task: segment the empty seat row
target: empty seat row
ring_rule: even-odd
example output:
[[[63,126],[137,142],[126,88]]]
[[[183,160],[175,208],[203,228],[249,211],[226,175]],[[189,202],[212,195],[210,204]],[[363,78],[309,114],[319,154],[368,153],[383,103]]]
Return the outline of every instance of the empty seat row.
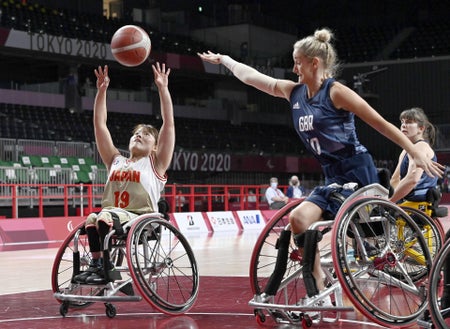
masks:
[[[86,183],[105,184],[107,177],[107,172],[104,165],[95,163],[92,158],[76,157],[42,156],[34,156],[22,155],[19,162],[7,161],[0,161],[0,182],[5,183],[12,183],[33,184],[37,183],[48,184],[73,184]]]
[[[243,123],[239,125],[233,125],[227,120],[206,120],[190,118],[175,118],[175,123],[177,139],[176,143],[178,147],[190,150],[199,150],[207,152],[230,152],[234,153],[251,152],[271,154],[275,153],[288,154],[301,154],[303,149],[300,143],[292,143],[296,138],[294,129],[273,125],[253,123]],[[12,124],[16,122],[24,127],[20,131],[9,129],[10,134],[0,134],[4,138],[16,138],[27,139],[94,142],[94,135],[92,125],[92,111],[86,111],[81,114],[75,114],[66,109],[28,106],[12,104],[0,104],[0,115]],[[145,122],[158,127],[160,123],[155,116],[138,114],[130,116],[126,113],[110,112],[108,116],[108,122],[115,145],[120,148],[128,149],[128,137],[134,126],[139,123]],[[56,132],[50,138],[38,137],[32,132],[41,130]],[[34,115],[37,111],[39,116]]]

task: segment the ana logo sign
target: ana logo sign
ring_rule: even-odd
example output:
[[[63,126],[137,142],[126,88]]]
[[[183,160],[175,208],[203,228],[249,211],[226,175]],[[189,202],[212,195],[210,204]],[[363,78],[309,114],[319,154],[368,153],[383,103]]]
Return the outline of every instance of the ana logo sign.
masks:
[[[261,230],[265,225],[265,221],[260,210],[246,210],[244,211],[238,211],[236,212],[244,230],[256,229]]]

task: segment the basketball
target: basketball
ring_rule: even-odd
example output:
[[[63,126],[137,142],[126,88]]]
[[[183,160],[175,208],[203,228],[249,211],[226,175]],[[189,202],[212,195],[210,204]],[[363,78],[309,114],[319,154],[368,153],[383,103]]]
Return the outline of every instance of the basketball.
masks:
[[[140,27],[133,25],[127,25],[118,29],[114,34],[111,41],[111,50],[115,59],[121,64],[128,67],[134,67],[143,63],[149,56],[151,49],[151,42],[147,33]]]

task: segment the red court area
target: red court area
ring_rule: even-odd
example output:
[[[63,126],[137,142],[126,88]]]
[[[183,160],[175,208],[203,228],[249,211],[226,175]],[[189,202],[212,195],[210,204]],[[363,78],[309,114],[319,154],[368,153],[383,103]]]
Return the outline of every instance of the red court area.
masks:
[[[196,304],[188,313],[178,316],[171,316],[156,312],[146,302],[123,302],[114,304],[117,309],[117,315],[113,318],[108,318],[105,314],[105,306],[101,303],[96,303],[79,310],[70,309],[65,318],[59,314],[59,303],[54,299],[51,290],[3,295],[1,298],[0,321],[0,328],[20,328],[49,329],[58,328],[73,329],[77,328],[116,329],[129,329],[133,328],[148,329],[192,329],[227,328],[243,329],[264,328],[301,328],[301,325],[277,325],[269,317],[264,325],[259,325],[256,321],[252,310],[247,304],[251,298],[248,279],[244,277],[200,277],[200,291]],[[375,328],[379,327],[358,316],[355,312],[351,312],[335,323],[313,324],[312,328]]]
[[[246,230],[239,232],[216,232],[212,234],[188,234],[187,238],[194,252],[197,261],[200,278],[199,293],[194,305],[187,313],[176,316],[164,314],[156,310],[144,300],[137,302],[121,302],[113,303],[117,312],[116,317],[110,318],[105,314],[105,306],[101,301],[80,309],[70,309],[64,318],[60,313],[60,304],[54,297],[51,288],[51,270],[59,242],[51,241],[41,244],[35,241],[28,245],[21,243],[16,244],[12,242],[0,248],[0,277],[2,281],[0,288],[0,329],[70,329],[74,328],[117,329],[201,329],[212,328],[255,329],[260,328],[275,329],[302,328],[300,323],[295,325],[277,324],[269,316],[263,324],[257,323],[253,308],[247,304],[253,298],[249,276],[249,267],[252,251],[259,234],[258,230]],[[340,319],[333,323],[313,324],[312,328],[381,328],[356,311],[341,313]],[[11,227],[9,237],[14,237],[20,240],[24,238],[17,229]],[[445,230],[448,230],[448,217],[442,220]],[[41,231],[42,227],[36,226],[33,235]],[[414,324],[408,328],[419,329],[418,325]],[[348,301],[344,300],[345,305],[351,305]]]

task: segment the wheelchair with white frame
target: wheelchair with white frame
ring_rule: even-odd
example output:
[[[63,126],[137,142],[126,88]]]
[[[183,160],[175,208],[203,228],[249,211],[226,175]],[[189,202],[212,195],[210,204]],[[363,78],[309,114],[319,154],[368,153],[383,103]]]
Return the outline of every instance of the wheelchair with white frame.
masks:
[[[142,214],[121,226],[117,224],[105,238],[102,252],[105,265],[108,261],[114,265],[114,271],[108,271],[105,266],[104,270],[106,283],[94,285],[77,283],[73,278],[88,268],[91,258],[84,222],[74,229],[64,241],[58,251],[55,258],[52,271],[52,287],[55,297],[60,303],[60,315],[65,316],[70,309],[82,309],[96,302],[103,302],[106,309],[106,315],[112,319],[117,314],[114,302],[134,302],[144,300],[157,310],[170,315],[176,315],[185,313],[193,306],[198,294],[199,278],[196,260],[193,252],[187,240],[176,227],[170,223],[165,215],[158,213]]]
[[[352,312],[356,310],[377,324],[390,327],[402,327],[414,324],[427,308],[427,279],[432,263],[432,258],[438,251],[443,243],[440,231],[431,218],[417,211],[413,217],[399,206],[387,200],[389,189],[379,184],[372,184],[356,190],[344,200],[338,188],[332,197],[340,199],[342,203],[336,216],[313,224],[306,232],[302,254],[291,236],[288,214],[305,199],[294,200],[275,213],[261,233],[255,245],[250,262],[250,278],[254,297],[248,302],[254,311],[258,323],[264,323],[269,315],[276,323],[301,325],[303,329],[319,322],[335,322],[339,320],[343,312]],[[317,247],[320,251],[320,261],[325,289],[319,292],[311,282],[314,260],[304,258],[308,249],[314,256]],[[323,300],[330,297],[333,306],[323,306]]]

